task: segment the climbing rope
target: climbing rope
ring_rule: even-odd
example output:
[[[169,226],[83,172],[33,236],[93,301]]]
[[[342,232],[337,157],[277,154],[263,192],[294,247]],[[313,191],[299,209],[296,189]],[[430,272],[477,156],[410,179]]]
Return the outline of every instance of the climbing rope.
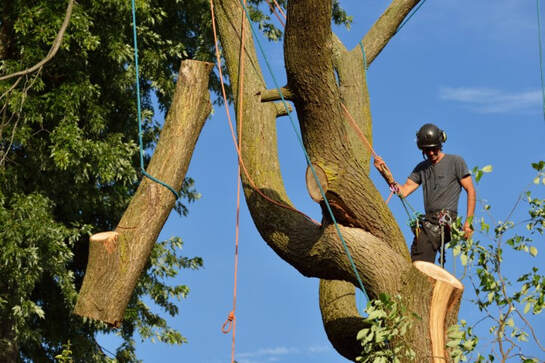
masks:
[[[545,120],[545,86],[543,66],[542,37],[541,13],[540,0],[536,0],[537,14],[538,37],[539,57],[540,77],[542,92],[542,106],[544,118]]]
[[[165,187],[173,193],[176,199],[179,199],[180,197],[179,193],[171,186],[147,173],[144,167],[144,158],[143,141],[142,139],[143,135],[141,117],[141,104],[140,89],[139,72],[138,51],[137,36],[135,6],[135,0],[131,0],[132,9],[133,27],[134,49],[135,69],[136,79],[137,109],[138,131],[139,148],[140,158],[140,169],[144,176],[157,183]]]
[[[395,34],[397,34],[407,23],[415,14],[421,7],[425,2],[427,0],[421,0],[420,2],[411,12],[402,22],[398,27],[396,30]]]
[[[359,44],[362,52],[363,64],[364,70],[365,70],[364,74],[366,75],[366,71],[368,70],[368,67],[366,55],[364,48],[363,41],[360,40]]]

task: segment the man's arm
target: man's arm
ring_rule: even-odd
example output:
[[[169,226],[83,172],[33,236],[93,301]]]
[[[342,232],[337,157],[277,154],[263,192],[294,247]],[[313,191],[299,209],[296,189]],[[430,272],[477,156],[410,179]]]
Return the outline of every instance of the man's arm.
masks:
[[[471,226],[474,214],[476,202],[476,194],[474,186],[472,181],[472,177],[469,175],[460,180],[461,185],[465,190],[467,194],[467,214],[465,222],[463,228],[466,239],[470,238],[473,231]]]
[[[405,198],[413,192],[419,187],[419,184],[418,184],[409,178],[408,178],[404,185],[397,184],[397,185],[399,189],[399,195],[403,198]]]

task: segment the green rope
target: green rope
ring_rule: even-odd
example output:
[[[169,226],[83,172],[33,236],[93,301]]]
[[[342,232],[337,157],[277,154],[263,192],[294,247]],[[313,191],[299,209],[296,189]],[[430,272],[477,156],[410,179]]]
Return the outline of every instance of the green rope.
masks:
[[[136,76],[137,109],[138,129],[139,150],[140,154],[140,167],[143,175],[147,177],[153,181],[167,188],[174,194],[176,199],[180,198],[179,194],[174,188],[167,184],[157,179],[146,172],[144,168],[143,147],[143,142],[142,137],[143,135],[141,117],[141,106],[140,87],[139,76],[138,53],[137,36],[136,23],[135,4],[135,0],[131,0],[132,6],[133,29],[134,45],[135,70]]]
[[[414,15],[420,8],[425,2],[427,0],[421,0],[420,2],[409,15],[409,16],[405,18],[401,24],[399,25],[394,34],[397,34],[406,24]]]
[[[542,105],[544,117],[545,120],[545,85],[543,67],[542,42],[542,38],[541,31],[542,33],[541,18],[540,1],[536,0],[537,12],[538,35],[539,58],[540,76],[542,92]]]
[[[289,112],[289,109],[280,87],[273,72],[253,25],[247,8],[242,0],[239,0],[244,10],[250,26],[250,28],[260,50],[262,57],[263,57],[274,84],[278,91],[282,102],[288,115],[292,127],[299,143],[303,151],[308,166],[312,172],[313,176],[315,179],[329,214],[335,226],[337,234],[339,236],[352,268],[362,291],[366,296],[369,301],[369,298],[364,287],[357,269],[339,227],[322,187],[320,183],[315,170],[311,162],[308,154],[306,150],[301,136],[297,131],[293,118]]]

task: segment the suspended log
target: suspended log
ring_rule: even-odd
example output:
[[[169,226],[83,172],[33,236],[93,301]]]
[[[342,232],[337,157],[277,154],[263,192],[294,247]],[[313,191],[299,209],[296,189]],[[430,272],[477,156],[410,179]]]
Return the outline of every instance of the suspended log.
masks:
[[[100,320],[114,326],[120,326],[126,308],[134,289],[148,259],[154,244],[176,201],[174,194],[166,188],[147,178],[143,178],[137,190],[115,231],[96,234],[91,239],[87,269],[78,298],[74,313],[85,317]],[[184,60],[180,67],[176,89],[170,109],[164,123],[156,149],[146,172],[176,189],[180,191],[199,134],[211,110],[208,88],[209,75],[213,64],[190,60]]]
[[[432,263],[421,261],[415,261],[413,264],[417,269],[429,277],[434,286],[430,305],[429,326],[430,336],[432,347],[433,363],[442,363],[450,361],[446,348],[446,334],[445,323],[447,316],[458,304],[463,292],[464,288],[463,284],[454,276],[439,266]]]

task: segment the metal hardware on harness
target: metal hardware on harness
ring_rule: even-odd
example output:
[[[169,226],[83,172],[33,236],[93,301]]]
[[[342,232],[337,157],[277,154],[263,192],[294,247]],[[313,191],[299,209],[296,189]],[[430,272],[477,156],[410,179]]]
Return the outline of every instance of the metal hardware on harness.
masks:
[[[444,260],[445,228],[446,225],[450,226],[452,222],[452,218],[448,212],[443,210],[439,212],[438,216],[438,220],[441,230],[441,238],[440,259],[440,264],[443,269],[444,267]]]

